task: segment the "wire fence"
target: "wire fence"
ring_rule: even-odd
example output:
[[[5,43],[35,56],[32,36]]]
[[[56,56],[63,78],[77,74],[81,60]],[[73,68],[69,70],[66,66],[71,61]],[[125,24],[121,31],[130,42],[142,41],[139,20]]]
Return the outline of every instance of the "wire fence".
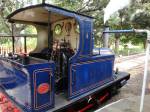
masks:
[[[12,52],[12,48],[11,47],[3,46],[5,45],[0,45],[0,55],[4,55],[9,53]]]

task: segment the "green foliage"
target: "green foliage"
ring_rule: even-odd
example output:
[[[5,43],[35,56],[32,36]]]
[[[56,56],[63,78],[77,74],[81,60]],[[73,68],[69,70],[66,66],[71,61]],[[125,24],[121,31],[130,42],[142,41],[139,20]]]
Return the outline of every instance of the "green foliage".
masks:
[[[36,28],[34,26],[30,25],[29,25],[23,30],[23,34],[37,34]]]
[[[112,16],[108,22],[108,23],[111,27],[111,29],[130,29],[134,28],[139,29],[150,29],[150,3],[149,1],[141,0],[140,2],[137,0],[133,0],[132,4],[128,7],[121,10]],[[146,34],[121,34],[120,36],[120,40],[122,44],[126,44],[130,43],[134,45],[143,45],[144,49],[146,45]]]
[[[0,40],[0,45],[6,44],[7,42],[7,45],[11,44],[11,38],[7,38],[1,37]]]
[[[54,4],[61,7],[66,8],[70,10],[72,10],[76,11],[76,10],[80,4],[81,5],[83,2],[84,1],[78,0],[53,0]],[[81,1],[81,4],[80,3]]]
[[[126,56],[140,53],[144,53],[145,49],[144,51],[143,47],[140,46],[136,48],[127,48],[123,49],[125,48],[119,50],[119,55]]]
[[[150,4],[149,0],[141,0],[139,3],[139,0],[132,0],[132,4],[130,6],[123,9],[116,13],[109,19],[108,24],[109,25],[111,29],[130,29],[135,28],[150,29]],[[102,39],[101,37],[104,25],[103,21],[103,17],[104,13],[103,10],[106,6],[110,0],[46,0],[46,3],[52,3],[53,1],[53,4],[70,10],[89,15],[94,17],[94,34],[96,46],[97,46],[102,43]],[[0,1],[0,7],[1,5],[0,12],[0,32],[3,33],[11,33],[11,31],[10,24],[5,20],[6,16],[12,12],[17,9],[25,6],[28,4],[32,4],[33,0],[2,0],[5,2]],[[146,43],[145,44],[146,35],[144,34],[137,35],[133,34],[121,34],[120,36],[120,40],[122,44],[125,44],[130,43],[134,45],[142,45],[143,43],[143,47]],[[36,33],[36,32],[33,27],[29,26],[29,27],[22,25],[17,26],[16,24],[15,29],[19,35],[20,32],[29,33]],[[111,46],[113,46],[115,42],[115,36],[112,35],[112,37],[110,41]],[[37,0],[37,3],[42,3],[42,0]],[[5,42],[6,40],[2,41]]]
[[[144,12],[146,11],[142,12],[144,11],[140,12],[136,14],[135,15],[133,19],[132,20],[133,25],[135,28],[139,28],[144,29],[150,28],[150,13],[148,12]]]

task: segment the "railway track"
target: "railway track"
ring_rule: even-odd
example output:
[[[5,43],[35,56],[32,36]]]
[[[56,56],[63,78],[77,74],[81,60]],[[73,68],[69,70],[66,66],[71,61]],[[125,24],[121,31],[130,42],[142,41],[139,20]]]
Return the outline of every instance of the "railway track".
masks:
[[[127,56],[120,57],[116,57],[115,62],[116,63],[120,63],[127,60],[134,59],[138,58],[139,57],[145,56],[145,53],[141,53],[139,54],[138,54]]]

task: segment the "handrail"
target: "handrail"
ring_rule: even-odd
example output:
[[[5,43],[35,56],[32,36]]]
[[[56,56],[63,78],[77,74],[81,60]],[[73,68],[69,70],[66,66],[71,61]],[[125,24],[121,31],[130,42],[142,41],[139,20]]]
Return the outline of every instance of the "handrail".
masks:
[[[22,34],[18,35],[14,35],[14,37],[36,37],[38,35],[36,34]],[[4,34],[0,33],[0,37],[12,37],[12,35],[10,34]]]

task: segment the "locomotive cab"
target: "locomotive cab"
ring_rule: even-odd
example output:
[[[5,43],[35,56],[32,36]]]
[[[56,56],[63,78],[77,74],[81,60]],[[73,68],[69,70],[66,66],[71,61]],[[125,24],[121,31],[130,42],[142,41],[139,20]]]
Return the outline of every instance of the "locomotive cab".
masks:
[[[29,54],[30,57],[34,57],[39,59],[43,59],[49,61],[53,61],[55,64],[55,74],[54,72],[55,78],[55,89],[56,93],[64,92],[67,93],[66,91],[68,90],[68,69],[69,59],[77,52],[79,41],[79,32],[76,30],[79,30],[77,26],[78,26],[78,22],[73,18],[65,16],[63,17],[62,15],[50,13],[50,17],[49,19],[50,23],[45,23],[45,25],[39,25],[35,24],[34,26],[36,27],[37,31],[37,45],[35,49],[31,52]]]
[[[129,74],[124,74],[117,77],[114,74],[113,68],[114,64],[114,59],[115,57],[113,53],[110,49],[103,48],[98,50],[99,54],[94,48],[93,25],[93,17],[88,16],[47,4],[38,4],[40,5],[29,6],[25,8],[19,9],[14,12],[7,17],[8,21],[12,23],[12,24],[17,23],[21,24],[32,25],[36,28],[37,32],[37,44],[36,48],[27,55],[23,56],[15,56],[15,53],[8,57],[0,57],[0,68],[5,72],[4,75],[6,78],[5,82],[1,77],[0,80],[0,87],[4,92],[14,102],[22,109],[25,111],[41,112],[42,111],[54,111],[65,107],[91,95],[105,88],[111,87],[117,83],[120,87],[121,81],[127,81],[129,78]],[[11,76],[15,77],[14,80],[9,81]],[[23,97],[22,94],[26,94]]]

